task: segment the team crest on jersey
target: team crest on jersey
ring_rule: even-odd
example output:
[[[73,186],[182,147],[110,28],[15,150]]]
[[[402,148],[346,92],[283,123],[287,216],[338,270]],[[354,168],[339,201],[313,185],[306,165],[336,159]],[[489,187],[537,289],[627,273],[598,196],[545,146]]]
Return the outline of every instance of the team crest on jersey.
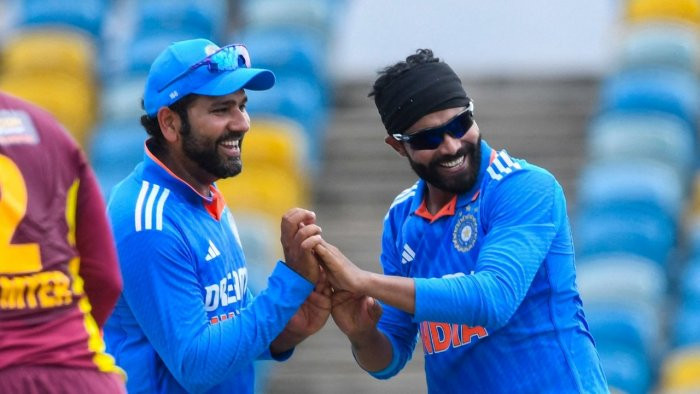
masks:
[[[477,222],[475,216],[471,213],[465,214],[461,212],[453,231],[453,244],[456,249],[461,252],[466,252],[472,249],[472,248],[476,242],[478,230],[477,229]]]

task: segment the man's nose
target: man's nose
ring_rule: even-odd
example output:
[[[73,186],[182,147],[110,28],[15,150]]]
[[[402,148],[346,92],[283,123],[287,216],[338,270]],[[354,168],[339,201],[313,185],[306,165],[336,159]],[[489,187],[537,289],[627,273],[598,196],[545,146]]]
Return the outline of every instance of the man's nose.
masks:
[[[439,147],[440,151],[445,154],[454,154],[460,149],[462,144],[461,139],[454,137],[448,133],[444,133],[443,140]]]

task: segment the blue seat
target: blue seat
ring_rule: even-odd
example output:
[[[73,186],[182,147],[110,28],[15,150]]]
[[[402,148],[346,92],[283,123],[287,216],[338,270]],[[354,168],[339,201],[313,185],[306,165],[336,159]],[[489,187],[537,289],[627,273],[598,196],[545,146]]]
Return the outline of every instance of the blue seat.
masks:
[[[109,8],[109,4],[107,0],[85,0],[75,1],[53,0],[21,0],[20,7],[18,24],[24,26],[41,26],[54,25],[69,26],[82,30],[96,39],[100,36],[104,18]]]
[[[104,196],[108,197],[112,187],[128,175],[143,158],[143,145],[148,136],[146,132],[140,125],[138,119],[110,122],[100,124],[94,133],[89,152],[90,159],[98,179]]]
[[[652,66],[669,66],[689,70],[696,70],[699,64],[700,46],[700,40],[697,29],[691,25],[669,22],[643,23],[628,26],[622,38],[619,53],[620,64],[622,68],[634,68]]]
[[[694,130],[690,128],[688,123],[673,115],[661,113],[652,113],[644,111],[608,111],[595,118],[590,125],[587,137],[588,153],[590,158],[597,161],[602,161],[620,159],[649,159],[668,164],[677,170],[681,179],[688,179],[696,161],[696,139]]]
[[[625,346],[612,343],[599,343],[598,350],[600,358],[611,392],[617,392],[629,394],[647,394],[651,388],[653,379],[652,367],[649,364],[642,353],[636,349],[631,349]]]
[[[215,0],[204,2],[193,0],[142,0],[137,2],[136,13],[137,17],[136,28],[136,37],[143,37],[155,34],[162,34],[163,32],[176,33],[194,38],[206,38],[223,45],[219,40],[225,33],[228,14],[228,2],[224,0]]]
[[[691,345],[700,346],[700,299],[694,299],[690,296],[683,296],[679,306],[676,311],[676,314],[673,320],[673,326],[671,330],[672,342],[675,347],[682,347]]]
[[[650,205],[658,209],[659,213],[668,217],[672,220],[676,221],[683,206],[686,180],[681,178],[670,166],[653,160],[617,158],[608,160],[594,161],[585,166],[579,180],[579,203],[582,208],[615,202],[626,203],[640,203]]]
[[[306,26],[311,26],[326,31],[332,26],[332,22],[337,14],[337,6],[344,1],[338,0],[298,0],[294,1],[280,0],[244,0],[241,5],[241,12],[248,26],[277,26],[281,24],[294,24]]]
[[[646,393],[652,383],[652,372],[661,357],[659,308],[632,300],[622,303],[612,301],[606,302],[587,302],[586,303],[586,315],[590,330],[594,338],[609,385],[629,393]]]
[[[613,254],[604,254],[593,257],[577,259],[577,286],[585,305],[590,302],[604,303],[612,301],[622,303],[628,300],[633,300],[650,305],[657,305],[659,300],[663,299],[666,293],[667,281],[666,274],[661,266],[655,262],[642,256],[626,253],[617,253]]]
[[[103,121],[131,121],[138,120],[141,115],[145,113],[141,105],[146,79],[146,75],[135,75],[131,76],[115,77],[108,79],[102,89],[100,102],[101,108],[101,113]]]
[[[179,31],[165,32],[161,32],[139,36],[128,44],[128,49],[125,54],[127,58],[124,73],[128,75],[146,75],[150,69],[151,64],[159,54],[173,42],[190,39],[199,37],[186,31]]]
[[[244,43],[250,51],[252,62],[255,67],[268,68],[276,72],[290,72],[306,74],[307,78],[315,77],[323,84],[327,84],[327,69],[326,44],[327,38],[322,31],[306,26],[291,26],[284,25],[244,29],[228,41]]]
[[[661,214],[655,207],[638,203],[605,203],[595,207],[588,207],[580,209],[573,223],[573,227],[577,256],[581,258],[610,254],[623,253],[638,255],[654,261],[665,267],[675,244],[677,227],[675,222]]]
[[[665,113],[674,115],[689,123],[693,129],[697,125],[698,111],[700,107],[700,88],[698,84],[698,77],[693,70],[682,70],[670,67],[649,67],[640,69],[622,70],[609,77],[603,84],[601,94],[600,104],[602,111],[615,110],[627,110]]]

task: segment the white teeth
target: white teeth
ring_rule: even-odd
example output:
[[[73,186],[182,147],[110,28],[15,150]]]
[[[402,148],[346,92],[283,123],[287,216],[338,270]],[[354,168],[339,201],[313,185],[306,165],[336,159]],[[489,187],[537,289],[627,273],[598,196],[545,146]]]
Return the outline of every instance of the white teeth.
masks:
[[[444,167],[451,168],[461,165],[464,161],[464,157],[463,156],[454,160],[447,162],[440,163],[440,165]]]
[[[228,140],[230,141],[224,141],[220,144],[227,148],[238,148],[239,144],[239,140]]]

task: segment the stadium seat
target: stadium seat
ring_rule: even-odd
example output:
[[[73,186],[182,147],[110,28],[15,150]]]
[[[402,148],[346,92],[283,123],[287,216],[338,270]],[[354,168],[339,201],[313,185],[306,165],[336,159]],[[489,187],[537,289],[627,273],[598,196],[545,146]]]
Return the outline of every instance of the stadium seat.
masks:
[[[700,392],[700,346],[691,346],[682,348],[676,349],[667,356],[662,364],[659,393],[695,393]]]
[[[573,223],[573,232],[575,239],[576,250],[578,258],[588,258],[601,255],[624,253],[637,255],[651,260],[663,266],[667,264],[676,240],[676,224],[668,218],[661,215],[657,209],[647,204],[629,203],[607,203],[597,206],[580,209]]]
[[[697,26],[680,23],[668,22],[640,22],[626,27],[617,53],[620,69],[636,68],[654,66],[669,66],[689,70],[698,70],[700,58],[700,33]]]
[[[616,392],[628,394],[645,394],[649,392],[653,379],[651,367],[641,351],[637,349],[631,349],[623,345],[612,343],[604,345],[599,343],[597,347],[609,387],[614,394]]]
[[[98,178],[103,195],[107,198],[113,186],[126,177],[143,158],[143,145],[148,136],[146,132],[141,126],[138,120],[134,119],[108,122],[104,122],[97,127],[93,134],[89,154],[90,159]]]
[[[663,214],[675,221],[679,216],[684,199],[684,180],[668,165],[651,160],[624,158],[590,162],[583,170],[580,178],[579,201],[582,207],[591,206],[615,202],[649,204],[655,207]]]
[[[674,167],[679,173],[680,179],[687,179],[695,165],[696,145],[696,138],[694,130],[685,122],[673,115],[643,111],[607,111],[591,121],[587,138],[588,152],[591,159],[598,161],[621,159],[649,159],[656,160]]]
[[[106,80],[101,93],[101,113],[103,121],[125,120],[130,121],[137,120],[145,113],[141,105],[145,85],[146,77],[139,75],[134,75],[130,76],[116,77]]]
[[[239,238],[241,242],[247,263],[249,278],[249,285],[254,295],[267,288],[267,280],[278,260],[283,258],[283,254],[280,241],[280,226],[281,216],[276,219],[269,215],[243,210],[232,210],[237,227]]]
[[[273,116],[287,118],[301,125],[309,145],[309,152],[313,171],[319,167],[328,114],[328,101],[325,87],[315,77],[295,73],[275,72],[277,79],[276,85],[268,91],[251,91],[247,92],[249,98],[248,105],[248,110],[251,116]]]
[[[255,27],[276,26],[286,24],[295,24],[305,26],[309,26],[323,30],[328,30],[331,26],[330,21],[332,20],[334,3],[340,1],[336,0],[299,0],[292,2],[284,0],[243,0],[241,9],[246,25]]]
[[[195,38],[198,36],[186,31],[177,31],[167,32],[161,31],[143,35],[137,35],[135,39],[128,43],[127,53],[124,54],[127,58],[123,74],[132,75],[147,75],[152,63],[159,54],[173,42]]]
[[[29,74],[38,73],[67,74],[77,78],[92,80],[95,72],[94,66],[97,50],[93,40],[83,34],[70,30],[54,28],[18,32],[9,39],[4,46],[2,55],[3,63],[3,72]]]
[[[244,43],[251,53],[251,59],[254,66],[264,68],[268,68],[276,72],[304,74],[309,78],[318,78],[323,84],[327,84],[327,60],[326,56],[327,38],[322,31],[306,26],[268,26],[261,28],[248,28],[236,34],[230,41]]]
[[[308,173],[310,164],[308,142],[300,126],[291,120],[279,117],[256,117],[251,120],[251,129],[246,133],[242,158],[245,166],[254,166],[261,165],[267,167],[275,167],[279,170],[299,175]]]
[[[223,45],[218,42],[226,32],[225,26],[228,15],[228,2],[224,0],[215,0],[204,3],[196,0],[142,0],[137,3],[136,13],[137,17],[136,28],[136,37],[144,37],[162,34],[166,32],[192,38],[206,38]]]
[[[626,15],[627,19],[632,22],[656,21],[663,20],[670,20],[695,24],[700,24],[700,5],[697,0],[631,0],[627,2]]]
[[[660,299],[654,305],[633,299],[622,300],[610,298],[606,300],[601,297],[599,301],[584,299],[587,321],[592,334],[599,348],[603,348],[612,344],[622,345],[628,349],[641,351],[649,364],[653,364],[659,357],[663,348],[661,341],[662,335],[661,318],[662,312]]]
[[[622,253],[617,254],[601,255],[591,258],[577,259],[577,282],[580,294],[585,304],[589,302],[618,302],[623,303],[629,300],[633,300],[650,305],[657,305],[664,298],[667,285],[664,270],[655,262],[637,255]]]
[[[217,186],[224,196],[230,208],[235,212],[251,211],[279,218],[289,209],[295,207],[308,207],[310,200],[301,183],[296,179],[283,172],[257,167],[259,168],[245,168],[242,173],[232,178],[217,181]]]
[[[675,315],[671,329],[671,341],[674,346],[679,347],[694,345],[700,346],[700,300],[689,295],[682,295],[680,302]]]
[[[83,147],[87,146],[89,136],[96,118],[96,93],[93,86],[88,81],[63,74],[36,73],[20,75],[5,73],[0,75],[0,89],[37,104],[53,114]]]
[[[85,0],[75,1],[53,0],[21,0],[20,16],[19,23],[22,26],[36,26],[40,27],[49,26],[70,26],[86,32],[95,38],[100,37],[103,20],[108,10],[109,2],[106,0]]]
[[[643,112],[671,114],[677,116],[690,124],[692,128],[696,127],[700,106],[700,87],[697,74],[691,70],[681,70],[670,67],[650,67],[641,69],[622,70],[612,75],[603,82],[600,101],[601,112],[613,110],[625,110]]]

